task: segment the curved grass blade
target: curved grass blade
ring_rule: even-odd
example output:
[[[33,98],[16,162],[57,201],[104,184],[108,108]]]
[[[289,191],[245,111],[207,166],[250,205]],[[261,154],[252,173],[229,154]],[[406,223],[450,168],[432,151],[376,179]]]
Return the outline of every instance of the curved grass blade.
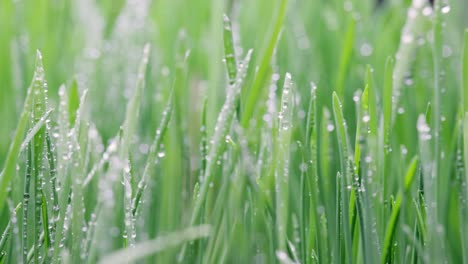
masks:
[[[104,257],[99,263],[104,264],[131,263],[143,258],[163,251],[177,246],[186,242],[210,236],[211,232],[211,227],[208,225],[199,225],[201,226],[190,227],[184,230],[159,237],[153,240],[138,243],[132,248],[123,249]]]
[[[49,109],[39,120],[27,134],[21,145],[20,152],[24,151],[28,144],[32,139],[42,128],[46,123],[50,115],[50,114],[53,110],[54,109]]]

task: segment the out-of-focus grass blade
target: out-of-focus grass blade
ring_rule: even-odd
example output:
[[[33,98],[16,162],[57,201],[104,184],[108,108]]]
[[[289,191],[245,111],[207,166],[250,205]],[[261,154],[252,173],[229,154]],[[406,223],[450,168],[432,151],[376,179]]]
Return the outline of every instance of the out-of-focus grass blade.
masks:
[[[287,6],[287,0],[281,0],[279,8],[279,12],[271,35],[263,54],[262,53],[260,64],[253,83],[248,92],[248,95],[242,115],[241,124],[244,128],[248,127],[256,106],[258,105],[258,100],[266,78],[267,78],[268,69],[270,66],[270,62],[274,52],[276,46],[279,39],[281,30],[285,19]],[[238,74],[238,78],[240,77]]]
[[[231,22],[228,16],[225,13],[224,18],[224,44],[225,62],[230,85],[233,85],[235,83],[237,71],[237,66],[234,45],[232,31],[232,27]]]
[[[138,243],[132,248],[123,249],[104,257],[99,263],[104,264],[131,263],[140,259],[176,246],[186,242],[210,236],[211,228],[209,225],[199,225],[201,226],[190,227],[184,230],[159,237],[153,240]]]
[[[292,130],[293,96],[291,75],[286,73],[282,94],[281,107],[278,118],[279,118],[279,126],[278,137],[276,140],[276,145],[275,150],[277,153],[276,158],[278,156],[275,173],[276,221],[278,241],[278,251],[286,251],[287,233],[287,225],[289,213],[289,171],[290,149],[291,132]]]
[[[337,132],[337,139],[339,147],[340,169],[341,173],[340,182],[341,195],[340,206],[341,215],[342,219],[341,223],[343,235],[343,243],[345,247],[345,259],[347,263],[351,263],[351,234],[349,225],[350,221],[349,218],[350,214],[349,205],[349,195],[350,190],[348,189],[350,178],[348,167],[349,159],[349,143],[346,126],[342,110],[342,106],[340,101],[336,92],[333,92],[333,107]]]
[[[77,81],[74,79],[71,84],[68,95],[68,111],[69,123],[71,127],[73,127],[75,123],[78,108],[80,104],[80,99]]]
[[[7,189],[12,179],[16,172],[17,159],[21,148],[21,144],[28,125],[28,121],[30,116],[30,111],[32,110],[33,98],[33,92],[35,86],[42,85],[44,78],[44,72],[41,53],[37,50],[36,59],[36,63],[35,70],[31,85],[28,90],[22,112],[17,126],[16,131],[5,160],[5,164],[3,169],[0,174],[0,212],[2,212],[6,199],[8,193]]]
[[[372,140],[376,140],[377,139],[378,131],[377,132],[378,126],[378,121],[377,104],[376,102],[377,98],[376,94],[376,90],[373,83],[372,76],[372,71],[373,71],[369,64],[368,66],[367,64],[366,71],[366,86],[368,89],[368,113],[367,113],[362,117],[364,122],[369,122],[369,126],[370,134],[373,137]],[[369,119],[368,121],[367,118],[368,120],[367,116],[368,114]]]
[[[6,250],[5,250],[7,243],[6,243],[10,237],[11,231],[11,221],[8,221],[8,223],[6,227],[0,238],[0,262],[5,259],[4,258],[6,254]],[[16,207],[13,213],[16,214],[21,207],[23,203],[19,203]]]
[[[468,112],[468,29],[465,30],[463,50],[462,63],[462,90],[462,94],[463,112],[466,113]]]
[[[150,49],[150,45],[146,44],[144,47],[143,52],[141,63],[138,72],[136,88],[132,97],[128,103],[126,111],[126,114],[123,126],[123,136],[120,148],[120,154],[122,157],[128,155],[128,150],[131,143],[131,137],[135,134],[136,126],[139,114],[139,111],[142,93],[145,85],[145,76],[147,68],[149,57]]]
[[[383,251],[381,261],[382,264],[385,264],[389,262],[390,255],[393,247],[393,241],[396,230],[399,217],[403,200],[403,196],[408,194],[416,173],[418,160],[417,156],[415,156],[410,163],[407,169],[406,174],[404,180],[404,185],[403,190],[398,193],[395,204],[392,210],[392,213],[389,220],[386,231],[385,236]]]
[[[384,80],[383,108],[384,130],[384,141],[385,151],[388,151],[389,140],[392,121],[393,105],[392,97],[393,77],[393,66],[394,62],[393,58],[389,57],[386,62],[385,69]]]
[[[347,75],[354,46],[355,32],[356,26],[356,22],[354,18],[350,17],[348,20],[345,36],[341,52],[340,61],[339,63],[336,81],[336,91],[339,97],[343,98],[345,94],[345,80]]]

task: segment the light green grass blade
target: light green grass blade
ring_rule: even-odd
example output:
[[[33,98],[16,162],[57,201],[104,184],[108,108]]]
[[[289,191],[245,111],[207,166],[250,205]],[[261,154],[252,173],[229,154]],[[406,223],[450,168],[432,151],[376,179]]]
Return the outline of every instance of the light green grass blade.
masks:
[[[237,66],[235,53],[233,37],[231,21],[227,15],[224,15],[224,56],[228,76],[229,84],[230,85],[234,85],[236,78],[237,70]]]
[[[290,147],[291,135],[293,127],[292,120],[293,106],[293,95],[291,75],[286,73],[282,94],[281,104],[281,108],[278,116],[279,122],[278,138],[276,140],[276,144],[275,148],[277,153],[276,157],[278,157],[275,173],[276,221],[278,241],[278,251],[282,252],[286,251],[287,229],[289,214],[289,181]]]
[[[143,174],[138,185],[136,193],[133,204],[132,215],[135,217],[138,211],[138,207],[140,206],[142,196],[147,184],[148,179],[153,169],[158,158],[158,154],[160,150],[161,143],[165,135],[168,128],[169,123],[173,109],[173,99],[172,95],[171,95],[165,108],[162,114],[162,118],[158,127],[155,134],[154,139],[149,152]]]
[[[190,220],[191,227],[197,223],[202,212],[202,208],[208,195],[210,185],[213,181],[213,177],[215,177],[215,171],[217,166],[217,161],[221,159],[221,155],[225,149],[226,137],[230,129],[235,112],[235,106],[236,100],[239,95],[250,61],[252,50],[249,50],[243,61],[238,65],[237,79],[235,85],[228,91],[225,102],[220,113],[219,113],[215,129],[207,159],[206,171],[200,184],[200,190],[198,198],[195,200],[192,213]],[[186,245],[184,245],[178,257],[178,261],[182,261],[185,257]]]
[[[351,175],[349,175],[349,144],[346,125],[342,110],[342,106],[337,94],[334,91],[333,96],[333,107],[335,120],[335,124],[337,131],[337,139],[339,147],[340,169],[340,175],[339,179],[341,196],[340,197],[340,209],[341,219],[340,223],[342,230],[342,238],[340,242],[344,244],[345,248],[344,249],[346,262],[351,263],[351,234],[349,225],[350,219],[349,199],[351,188],[347,188],[350,184]]]
[[[241,123],[244,128],[248,127],[251,119],[253,115],[259,99],[262,90],[266,80],[268,71],[273,54],[279,40],[286,15],[287,7],[287,0],[280,0],[280,3],[277,17],[276,18],[272,34],[269,39],[266,47],[261,56],[259,67],[257,72],[253,83],[248,92],[248,96],[245,103],[244,110],[242,114],[242,118]]]
[[[0,175],[0,212],[2,212],[6,201],[7,195],[8,194],[7,189],[14,176],[16,172],[16,168],[17,160],[20,150],[23,137],[28,125],[28,121],[30,117],[30,111],[32,110],[33,98],[34,97],[33,92],[35,88],[41,85],[44,79],[44,72],[41,53],[37,50],[36,59],[36,63],[35,70],[32,82],[28,89],[25,101],[23,108],[16,130],[14,137],[11,144],[6,158],[4,167]]]
[[[153,240],[137,243],[133,248],[123,249],[105,257],[98,263],[105,264],[130,263],[138,260],[153,254],[155,254],[173,247],[177,246],[186,242],[210,236],[211,230],[210,225],[201,225],[199,226],[190,227],[184,230],[159,237]]]
[[[351,59],[353,52],[355,37],[356,26],[356,22],[354,18],[350,17],[348,21],[343,43],[341,50],[341,55],[340,57],[336,80],[336,84],[335,88],[338,95],[342,98],[345,96],[345,83],[346,77],[349,71],[349,67]]]
[[[413,180],[417,170],[418,159],[416,155],[412,160],[407,169],[406,174],[404,179],[404,183],[403,190],[398,193],[396,200],[395,205],[392,210],[392,213],[389,220],[386,231],[384,244],[381,262],[383,264],[389,263],[394,245],[394,239],[397,226],[402,205],[404,206],[403,201],[404,196],[408,196]]]

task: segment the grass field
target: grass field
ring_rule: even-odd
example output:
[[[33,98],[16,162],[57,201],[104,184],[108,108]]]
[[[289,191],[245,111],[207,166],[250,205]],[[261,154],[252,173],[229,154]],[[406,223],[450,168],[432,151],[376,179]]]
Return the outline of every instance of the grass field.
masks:
[[[387,263],[468,263],[468,31],[467,0],[436,0],[433,7],[424,0],[390,0],[377,7],[374,0],[57,0],[0,0],[0,263]]]

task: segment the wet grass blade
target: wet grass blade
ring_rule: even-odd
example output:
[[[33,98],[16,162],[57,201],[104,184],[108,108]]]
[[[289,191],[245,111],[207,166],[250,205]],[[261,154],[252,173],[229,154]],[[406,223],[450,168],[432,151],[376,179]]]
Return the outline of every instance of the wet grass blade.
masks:
[[[282,252],[286,251],[287,241],[287,227],[289,212],[289,173],[290,151],[291,132],[293,128],[292,118],[293,108],[293,95],[291,75],[286,73],[282,94],[281,107],[278,118],[279,118],[279,126],[278,135],[275,148],[277,160],[275,175],[276,219],[278,242],[278,251]]]
[[[383,264],[389,263],[392,250],[394,242],[393,242],[398,222],[401,209],[403,202],[404,196],[407,196],[409,192],[417,170],[418,158],[414,157],[408,166],[404,180],[404,185],[403,190],[398,193],[395,204],[392,210],[392,213],[389,220],[386,231],[385,236],[383,251],[382,255],[381,262]]]
[[[218,117],[215,129],[207,159],[206,171],[200,184],[200,189],[199,196],[195,202],[190,221],[191,227],[197,223],[202,212],[202,207],[208,194],[210,182],[211,184],[216,173],[214,173],[217,166],[217,161],[220,160],[222,152],[224,151],[226,142],[226,137],[230,129],[235,112],[235,106],[236,100],[239,95],[250,61],[252,50],[249,50],[243,61],[239,64],[236,83],[227,93],[226,100]],[[184,245],[181,252],[178,257],[178,261],[182,261],[185,257],[186,246]]]
[[[143,174],[138,185],[135,197],[134,197],[132,213],[133,217],[137,216],[138,209],[140,205],[143,194],[147,184],[148,179],[153,169],[158,158],[158,155],[162,141],[167,130],[173,109],[173,99],[172,95],[171,95],[162,114],[162,118],[158,127],[155,134],[154,139],[149,152]]]
[[[46,123],[53,109],[50,109],[44,114],[27,134],[22,144],[21,145],[20,152],[24,151],[28,144],[32,139],[42,128]]]
[[[5,206],[8,192],[7,189],[16,172],[17,159],[20,151],[23,138],[27,128],[32,108],[34,94],[33,92],[37,86],[41,86],[44,79],[44,72],[41,53],[37,50],[36,59],[36,63],[35,70],[32,82],[28,89],[23,108],[16,130],[14,137],[5,160],[5,163],[3,169],[0,174],[0,213],[3,209],[4,204]]]
[[[341,195],[339,200],[340,204],[339,210],[341,215],[341,219],[340,224],[342,229],[343,235],[342,241],[339,242],[345,245],[344,246],[345,258],[346,262],[351,263],[351,251],[352,249],[351,244],[350,217],[349,198],[351,189],[347,187],[350,186],[350,182],[351,176],[349,175],[349,142],[347,133],[346,122],[345,122],[342,110],[342,106],[337,94],[334,91],[333,96],[333,107],[335,120],[335,124],[337,131],[337,139],[339,147],[340,169],[340,173],[341,177],[339,177]]]

